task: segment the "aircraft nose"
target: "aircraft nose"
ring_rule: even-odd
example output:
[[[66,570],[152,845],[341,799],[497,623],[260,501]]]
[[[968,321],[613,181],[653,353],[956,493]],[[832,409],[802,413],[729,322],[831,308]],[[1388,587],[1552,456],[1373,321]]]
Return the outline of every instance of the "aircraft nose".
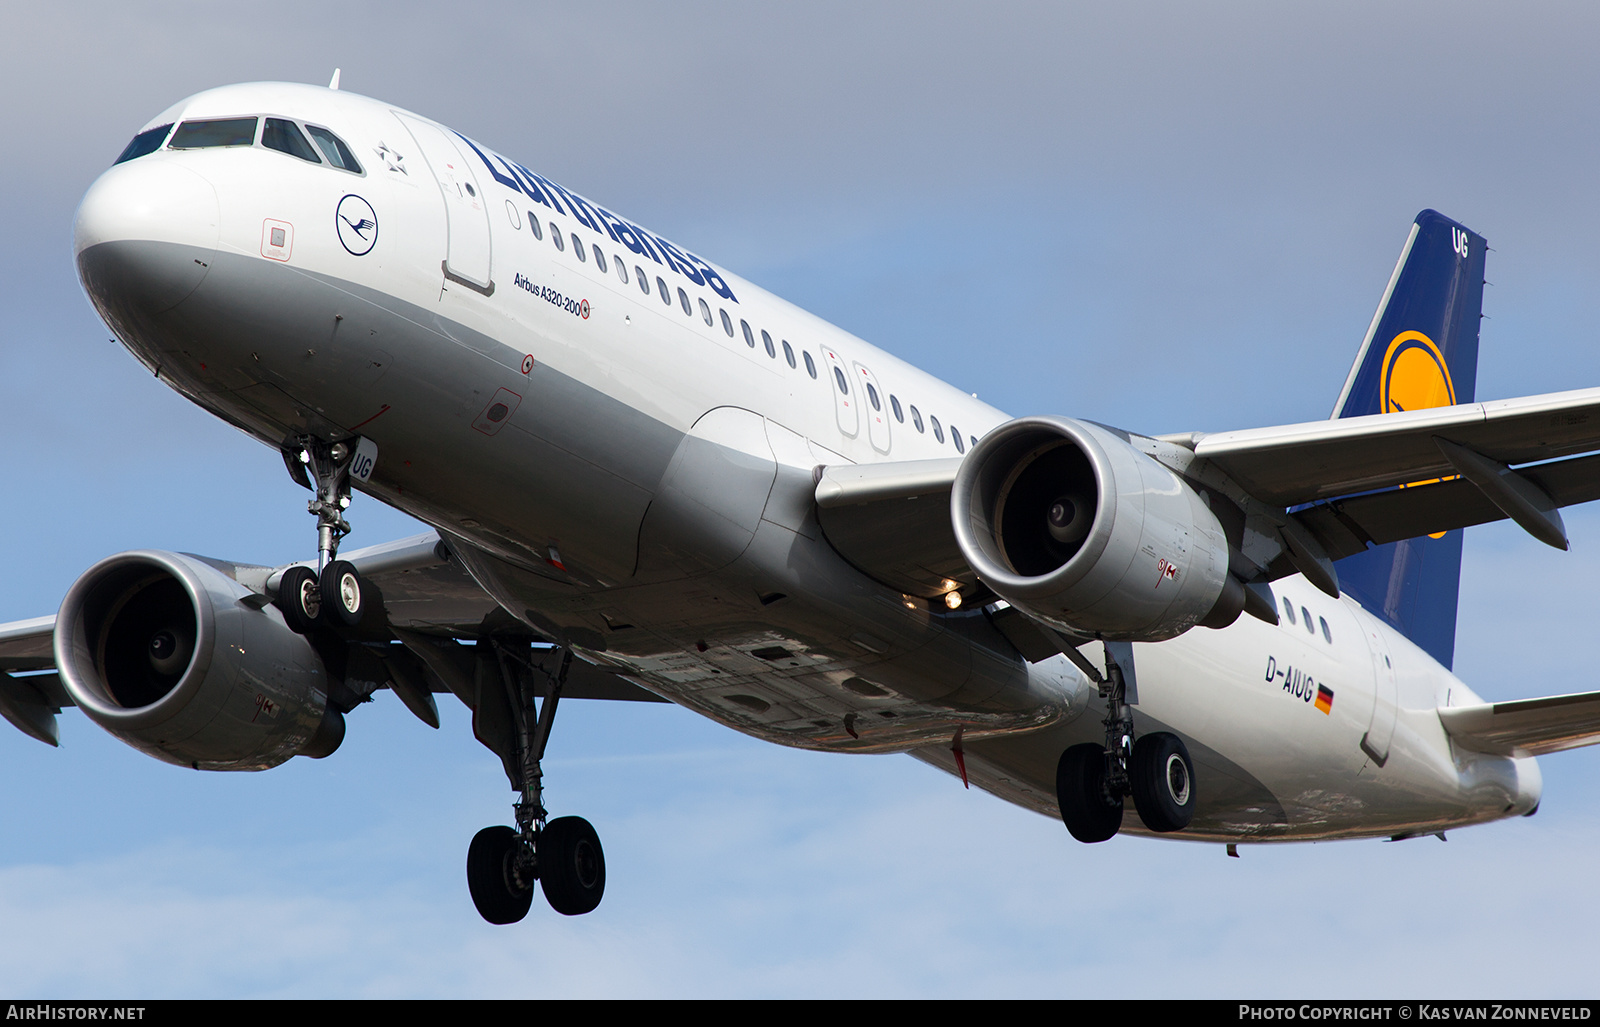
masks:
[[[214,257],[219,238],[219,206],[216,191],[208,180],[183,165],[156,155],[114,166],[99,178],[84,197],[75,220],[74,252],[83,286],[104,317],[114,328],[176,306],[200,285]]]

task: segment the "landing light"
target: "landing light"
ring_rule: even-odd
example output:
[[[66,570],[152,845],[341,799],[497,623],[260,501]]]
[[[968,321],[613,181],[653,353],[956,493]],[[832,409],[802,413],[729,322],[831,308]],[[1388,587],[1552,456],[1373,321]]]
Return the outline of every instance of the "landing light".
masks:
[[[944,596],[944,600],[947,607],[952,611],[960,608],[962,604],[962,598],[959,591],[950,591]]]

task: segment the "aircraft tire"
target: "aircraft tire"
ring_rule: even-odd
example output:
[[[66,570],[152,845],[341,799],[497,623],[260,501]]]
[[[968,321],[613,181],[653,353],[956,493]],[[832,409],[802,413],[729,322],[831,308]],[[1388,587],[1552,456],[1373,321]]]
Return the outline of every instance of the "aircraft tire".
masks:
[[[1056,782],[1059,809],[1063,821],[1072,836],[1080,842],[1091,843],[1103,842],[1114,836],[1120,828],[1123,812],[1123,801],[1119,796],[1113,800],[1105,788],[1105,751],[1100,745],[1080,744],[1068,748],[1062,755],[1058,763]]]
[[[475,907],[486,922],[499,925],[514,923],[524,918],[530,909],[534,890],[533,884],[520,888],[513,871],[513,859],[520,841],[515,831],[508,826],[492,826],[477,833],[470,844],[467,861],[467,876],[469,888]]]
[[[1183,741],[1172,733],[1159,732],[1141,736],[1135,744],[1129,770],[1132,793],[1138,814],[1148,829],[1159,833],[1179,831],[1191,824],[1195,806],[1195,782],[1192,762]]]
[[[347,561],[336,560],[329,563],[321,575],[321,606],[331,619],[346,626],[355,627],[360,623],[364,612],[364,587],[356,568]]]
[[[559,913],[570,916],[588,913],[597,907],[602,898],[605,884],[604,856],[597,833],[587,821],[578,817],[564,817],[549,822],[538,836],[540,877],[547,902]]]
[[[275,604],[281,612],[288,627],[299,634],[306,634],[317,625],[321,615],[322,601],[316,573],[305,566],[292,566],[281,577]]]

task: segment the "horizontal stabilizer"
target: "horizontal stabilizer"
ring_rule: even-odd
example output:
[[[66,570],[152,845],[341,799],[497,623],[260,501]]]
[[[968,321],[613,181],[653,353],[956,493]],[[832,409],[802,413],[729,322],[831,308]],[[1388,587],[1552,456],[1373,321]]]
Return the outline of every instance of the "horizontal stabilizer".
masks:
[[[1518,757],[1535,756],[1600,743],[1600,691],[1523,700],[1438,709],[1438,714],[1446,731],[1457,745],[1478,752]]]

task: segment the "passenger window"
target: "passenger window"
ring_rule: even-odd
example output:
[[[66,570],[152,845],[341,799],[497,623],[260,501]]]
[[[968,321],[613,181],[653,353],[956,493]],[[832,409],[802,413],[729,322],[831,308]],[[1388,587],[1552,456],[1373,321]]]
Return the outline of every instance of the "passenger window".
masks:
[[[909,409],[912,417],[913,425],[919,433],[924,433],[925,429],[923,421],[919,411],[915,405],[911,405]]]
[[[277,150],[311,163],[320,164],[321,160],[317,153],[294,122],[277,118],[266,118],[262,136],[262,145],[267,148]]]
[[[671,294],[663,279],[658,276],[656,282],[658,293],[664,304],[670,307],[672,303],[672,299]]]
[[[308,125],[306,129],[332,166],[360,175],[364,173],[362,168],[347,145],[338,137],[326,129]]]
[[[616,271],[621,281],[626,285],[629,280],[628,272],[623,258],[619,257],[615,264]]]
[[[875,411],[881,411],[882,407],[876,390],[874,386],[871,382],[866,382],[869,401]]]
[[[848,383],[842,371],[838,367],[833,367],[837,386],[842,394],[848,395]]]
[[[969,441],[972,446],[975,446],[979,443],[975,436],[969,436]]]
[[[200,121],[186,121],[179,126],[168,145],[170,149],[183,149],[246,146],[253,146],[258,119],[254,117]]]
[[[891,394],[890,399],[891,408],[897,422],[904,423],[904,417],[901,405],[898,399],[895,395]]]
[[[1319,622],[1322,634],[1326,641],[1331,645],[1332,641],[1330,628],[1325,618],[1319,618]]]
[[[650,291],[650,286],[648,278],[642,268],[636,265],[634,271],[639,286],[644,294],[649,295]]]
[[[594,246],[592,250],[595,260],[598,269],[603,273],[608,271],[607,262],[602,250],[598,246]]]
[[[700,311],[704,322],[709,326],[714,326],[714,320],[709,307],[704,297],[697,298]]]
[[[1286,597],[1283,602],[1284,611],[1288,622],[1292,625],[1296,625],[1296,619],[1294,609],[1289,600]]]
[[[146,155],[159,149],[172,128],[172,124],[168,123],[140,133],[133,138],[114,162],[115,165]]]
[[[734,331],[730,317],[725,309],[719,308],[719,312],[722,325],[728,337],[734,337]]]
[[[797,366],[794,352],[787,340],[782,340],[782,346],[786,360],[791,369]]]
[[[766,330],[762,330],[761,335],[765,349],[770,358],[776,358],[776,351],[774,343],[770,335]]]
[[[551,239],[558,251],[564,251],[565,248],[562,234],[557,226],[552,221],[549,225]]]
[[[952,440],[959,453],[964,453],[965,447],[959,428],[951,424],[950,429]]]
[[[1301,606],[1301,612],[1305,627],[1309,633],[1315,634],[1315,628],[1312,622],[1311,616],[1307,608]]]
[[[804,360],[808,374],[815,380],[818,376],[816,367],[813,359],[809,351],[803,351]]]
[[[944,440],[943,430],[937,417],[930,416],[929,420],[934,436],[938,442],[942,444]]]
[[[539,221],[532,211],[528,211],[528,220],[529,226],[535,238],[542,241],[543,237],[543,231]]]
[[[753,349],[755,346],[755,340],[751,329],[747,321],[741,319],[740,324],[743,336],[748,346]]]
[[[690,301],[684,289],[680,287],[677,291],[681,307],[686,316],[693,316],[693,312]]]
[[[586,254],[580,237],[574,234],[571,239],[575,256],[582,262],[586,261]]]

